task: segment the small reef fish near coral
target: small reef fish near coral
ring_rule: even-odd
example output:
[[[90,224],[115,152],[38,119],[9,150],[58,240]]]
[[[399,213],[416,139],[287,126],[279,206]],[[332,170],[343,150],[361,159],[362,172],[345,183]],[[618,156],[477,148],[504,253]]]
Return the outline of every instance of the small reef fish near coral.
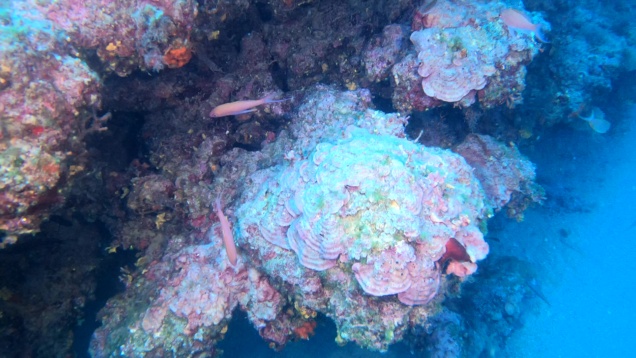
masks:
[[[269,94],[262,98],[257,100],[244,100],[227,103],[222,104],[215,107],[210,113],[210,117],[217,118],[215,117],[233,116],[237,115],[244,114],[256,111],[255,107],[267,104],[281,102],[288,100],[289,99],[274,99],[275,94]]]
[[[588,123],[591,128],[596,132],[602,134],[606,133],[611,127],[611,123],[605,119],[605,115],[599,108],[594,107],[590,112],[589,116],[583,116],[579,114],[578,115],[579,118]]]
[[[215,211],[220,223],[221,227],[221,234],[225,248],[226,253],[229,261],[234,267],[237,262],[237,251],[232,231],[231,225],[222,210],[221,202],[221,198],[217,197],[214,205]]]
[[[539,41],[546,43],[548,42],[545,37],[542,31],[540,24],[533,24],[529,18],[526,15],[519,11],[514,9],[505,9],[499,14],[504,23],[513,31],[523,31],[532,32],[536,36]]]

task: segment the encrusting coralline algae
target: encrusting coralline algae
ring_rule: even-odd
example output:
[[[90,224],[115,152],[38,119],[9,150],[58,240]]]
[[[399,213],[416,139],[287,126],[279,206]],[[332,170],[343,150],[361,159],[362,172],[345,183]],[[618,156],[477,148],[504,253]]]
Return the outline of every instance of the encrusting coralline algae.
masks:
[[[385,351],[390,344],[401,340],[411,327],[425,325],[429,316],[435,315],[453,277],[470,275],[489,251],[482,234],[494,202],[463,157],[448,150],[424,147],[404,138],[403,125],[405,118],[369,109],[369,91],[340,92],[320,85],[302,103],[288,135],[283,134],[271,146],[278,160],[257,170],[232,170],[222,174],[219,182],[241,194],[225,208],[233,225],[239,254],[237,265],[232,267],[225,253],[218,225],[213,226],[205,240],[191,246],[169,248],[162,261],[150,265],[129,294],[151,292],[149,303],[138,306],[138,313],[124,320],[110,319],[96,333],[91,347],[95,356],[117,354],[135,355],[172,346],[178,352],[201,347],[211,349],[223,335],[234,306],[244,310],[263,338],[280,348],[294,337],[294,331],[308,326],[318,311],[333,319],[338,327],[338,342],[354,341],[360,346]],[[465,254],[442,258],[450,238],[459,243]],[[510,151],[508,164],[531,168],[526,160]],[[532,182],[534,171],[517,172],[526,176],[516,182]],[[111,301],[111,311],[126,303],[122,297]],[[240,156],[245,156],[246,168],[254,168],[244,151],[234,163],[242,163]],[[131,334],[120,336],[113,333],[134,326]],[[494,168],[485,167],[480,180],[490,180],[485,173]],[[507,187],[511,192],[522,188]]]
[[[258,189],[246,192],[245,203],[237,210],[241,240],[252,262],[257,262],[268,276],[280,278],[294,288],[294,296],[302,305],[326,314],[336,321],[341,339],[357,341],[360,345],[383,349],[400,337],[409,320],[412,305],[424,305],[432,300],[439,291],[442,269],[435,262],[442,256],[447,239],[454,237],[461,241],[472,260],[462,263],[452,271],[463,276],[474,271],[476,262],[486,256],[488,248],[478,227],[489,213],[484,204],[484,193],[463,159],[450,151],[423,147],[403,139],[385,135],[376,135],[356,127],[348,127],[344,132],[345,138],[329,143],[321,142],[307,159],[255,173],[250,180]],[[389,307],[392,312],[389,325],[382,312]],[[391,300],[376,300],[377,296],[393,295]],[[316,282],[310,291],[305,284],[306,280]],[[387,330],[397,332],[388,339],[384,336]],[[420,309],[429,311],[433,306]],[[357,311],[355,315],[343,313]]]
[[[520,220],[527,205],[542,200],[542,191],[534,182],[534,167],[517,149],[536,151],[557,122],[608,137],[621,131],[620,122],[607,103],[628,99],[624,86],[634,68],[635,37],[628,20],[632,4],[585,1],[556,9],[550,1],[407,0],[343,1],[242,0],[109,2],[100,0],[6,1],[0,6],[0,103],[3,130],[0,134],[1,241],[5,278],[0,293],[12,310],[3,310],[5,331],[51,340],[50,322],[63,325],[55,337],[70,333],[95,291],[94,282],[94,261],[83,261],[87,245],[111,258],[138,255],[121,273],[126,292],[110,300],[98,318],[103,324],[92,341],[94,355],[149,356],[215,354],[234,309],[244,310],[259,334],[277,350],[293,339],[307,339],[326,317],[336,322],[339,343],[350,341],[377,350],[423,332],[442,341],[443,326],[456,320],[439,312],[456,307],[460,288],[463,301],[472,299],[480,308],[461,305],[462,322],[480,322],[478,311],[507,312],[509,320],[478,334],[490,337],[523,321],[505,303],[522,290],[517,282],[495,289],[497,278],[522,264],[503,266],[494,253],[504,245],[491,235],[491,255],[484,238],[490,213],[503,210]],[[40,271],[42,287],[11,277],[21,243],[47,241],[34,234],[58,233],[50,242],[64,268]],[[259,98],[270,93],[286,101],[262,106],[235,118],[209,118],[214,107]],[[93,235],[72,250],[74,239],[57,245],[81,221],[87,226],[102,223],[111,237],[101,241]],[[427,148],[406,139],[404,126],[408,123],[421,142],[450,149]],[[506,20],[511,11],[528,19],[524,26]],[[548,45],[535,38],[540,27],[548,30]],[[70,339],[57,339],[57,352],[70,348]],[[82,252],[76,261],[64,260],[71,252]],[[47,280],[53,270],[65,279]],[[32,291],[47,297],[37,304]],[[23,342],[7,334],[4,342]],[[219,197],[219,216],[212,204]],[[371,110],[372,106],[401,114]],[[14,349],[6,343],[0,353]]]

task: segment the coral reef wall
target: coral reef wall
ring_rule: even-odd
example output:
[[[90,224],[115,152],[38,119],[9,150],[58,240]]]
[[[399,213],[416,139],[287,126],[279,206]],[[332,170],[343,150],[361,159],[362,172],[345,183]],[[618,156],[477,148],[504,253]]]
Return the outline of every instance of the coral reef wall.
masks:
[[[218,173],[216,191],[230,204],[224,207],[233,225],[239,256],[236,266],[232,266],[223,248],[222,231],[215,225],[190,237],[171,237],[161,260],[153,261],[130,285],[127,295],[113,299],[104,311],[105,325],[97,330],[90,349],[95,356],[156,354],[172,348],[179,355],[212,348],[222,338],[233,308],[240,307],[263,337],[280,349],[295,336],[295,331],[310,324],[317,311],[336,321],[339,342],[353,341],[362,347],[385,351],[390,344],[401,340],[411,327],[422,325],[437,311],[455,277],[465,277],[475,272],[477,261],[484,259],[489,251],[482,231],[494,208],[490,203],[505,205],[514,191],[526,196],[533,194],[518,183],[533,181],[534,171],[529,162],[513,152],[508,152],[509,165],[529,169],[505,183],[506,195],[493,190],[490,198],[465,160],[449,150],[423,147],[404,138],[403,127],[406,118],[369,109],[369,91],[340,92],[320,85],[307,94],[294,116],[292,129],[264,148],[278,164],[254,161],[252,153],[243,151],[233,154],[233,168]],[[479,166],[484,180],[489,181],[501,168]],[[142,296],[150,299],[133,307],[127,301]],[[485,182],[490,188],[504,184]],[[133,335],[121,335],[133,327]]]
[[[2,125],[0,152],[0,227],[7,235],[5,242],[15,241],[16,235],[36,232],[50,209],[63,203],[68,188],[67,181],[80,167],[69,167],[68,160],[82,151],[80,114],[84,109],[99,105],[101,84],[98,75],[84,62],[77,58],[77,52],[64,36],[46,19],[45,15],[25,3],[17,3],[0,9],[2,24],[0,28],[0,70],[2,79],[0,85],[0,106]]]
[[[592,107],[602,105],[605,99],[616,96],[617,84],[621,77],[632,76],[636,68],[636,32],[627,14],[634,12],[634,5],[628,2],[615,1],[602,4],[594,1],[571,2],[567,1],[541,1],[533,0],[525,2],[528,9],[554,14],[555,20],[551,35],[552,42],[544,59],[528,77],[529,89],[526,94],[526,105],[521,108],[527,117],[537,118],[533,126],[549,126],[562,122],[577,123],[579,114],[586,115]]]
[[[504,274],[492,268],[487,224],[500,211],[521,221],[525,208],[544,199],[543,191],[535,182],[535,167],[520,153],[536,146],[541,134],[560,124],[579,130],[595,130],[594,122],[609,128],[618,120],[604,117],[605,97],[624,101],[634,89],[624,84],[636,70],[636,40],[630,3],[581,1],[355,0],[61,1],[0,1],[0,249],[23,267],[40,262],[48,270],[22,269],[27,278],[4,276],[0,289],[0,338],[9,343],[17,331],[24,340],[38,335],[36,356],[68,356],[77,320],[97,290],[91,275],[114,255],[133,258],[116,269],[121,291],[102,308],[89,349],[94,356],[196,356],[221,354],[217,343],[224,338],[234,311],[243,310],[258,333],[275,349],[313,334],[318,314],[336,323],[336,341],[380,351],[401,340],[431,354],[476,356],[505,341],[522,319],[519,308],[529,302],[531,274],[524,260],[491,258],[510,271]],[[232,117],[210,118],[211,109],[225,103],[266,97],[281,100]],[[47,252],[35,243],[50,240],[51,261],[30,261],[29,252]],[[486,319],[503,340],[485,344],[492,332],[469,328]],[[38,289],[51,292],[60,309],[42,295],[30,295]],[[518,11],[517,23],[504,19],[504,11]],[[237,246],[238,262],[228,260],[233,242]],[[52,321],[59,321],[59,334],[51,334]],[[86,248],[86,262],[79,260],[78,248]],[[497,288],[498,279],[510,283]],[[70,262],[63,255],[75,252]]]
[[[101,77],[89,67],[86,54],[93,53],[100,59],[102,68],[124,76],[137,69],[150,69],[159,70],[165,67],[180,67],[190,59],[191,51],[187,42],[197,10],[192,2],[160,2],[62,1],[51,2],[18,1],[1,5],[0,50],[1,85],[0,105],[2,109],[1,196],[0,229],[6,233],[5,243],[15,242],[17,235],[36,232],[51,210],[63,204],[73,177],[86,168],[80,158],[85,154],[84,139],[90,133],[104,129],[105,117],[95,116],[101,105]]]
[[[444,102],[457,103],[461,106],[467,107],[475,103],[478,95],[480,104],[484,109],[507,103],[510,107],[522,102],[521,94],[525,87],[525,66],[538,54],[540,47],[534,40],[532,35],[520,33],[510,28],[500,17],[500,13],[509,6],[503,2],[455,1],[440,0],[431,8],[425,4],[417,9],[411,26],[415,31],[409,36],[417,54],[405,57],[403,61],[392,69],[393,80],[396,88],[393,98],[394,106],[401,110],[422,110]],[[541,25],[548,25],[538,14],[533,21]],[[417,77],[412,73],[413,69],[417,69]]]

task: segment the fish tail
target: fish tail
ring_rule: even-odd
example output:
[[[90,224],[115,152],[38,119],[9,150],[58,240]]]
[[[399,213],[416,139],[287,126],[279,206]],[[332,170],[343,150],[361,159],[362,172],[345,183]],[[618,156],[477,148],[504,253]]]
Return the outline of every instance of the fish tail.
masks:
[[[276,103],[286,101],[291,99],[291,97],[287,98],[279,99],[275,98],[276,94],[275,92],[271,92],[267,94],[260,100],[265,104],[266,103]]]
[[[596,132],[602,134],[606,133],[611,127],[611,123],[608,121],[604,119],[600,118],[593,118],[589,123],[590,127]]]
[[[267,92],[261,99],[262,102],[263,100],[263,103],[269,103],[273,100],[275,100],[276,92]]]
[[[537,24],[535,30],[535,35],[538,40],[543,43],[550,43],[545,36],[542,29],[542,25],[541,24]]]

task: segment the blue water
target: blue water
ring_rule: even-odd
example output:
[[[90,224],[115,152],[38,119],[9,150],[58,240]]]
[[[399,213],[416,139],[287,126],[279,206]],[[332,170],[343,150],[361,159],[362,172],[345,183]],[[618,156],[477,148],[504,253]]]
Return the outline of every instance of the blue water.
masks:
[[[636,246],[636,157],[634,148],[636,141],[636,106],[615,112],[626,117],[622,127],[609,137],[601,137],[592,133],[563,132],[544,140],[547,148],[558,148],[558,154],[570,153],[556,162],[550,155],[538,161],[539,171],[551,181],[557,182],[570,189],[573,196],[588,209],[583,212],[563,213],[555,215],[541,208],[528,212],[526,221],[518,225],[512,224],[506,227],[507,235],[517,238],[521,245],[532,242],[541,245],[528,254],[528,258],[541,267],[544,276],[549,282],[545,288],[545,293],[551,303],[551,307],[543,307],[538,315],[529,315],[526,325],[512,340],[510,349],[521,357],[549,356],[554,357],[633,357],[636,346],[633,330],[636,314],[634,307],[636,300],[636,262],[633,256]],[[554,239],[556,229],[566,227],[571,234],[568,238],[571,249]]]

